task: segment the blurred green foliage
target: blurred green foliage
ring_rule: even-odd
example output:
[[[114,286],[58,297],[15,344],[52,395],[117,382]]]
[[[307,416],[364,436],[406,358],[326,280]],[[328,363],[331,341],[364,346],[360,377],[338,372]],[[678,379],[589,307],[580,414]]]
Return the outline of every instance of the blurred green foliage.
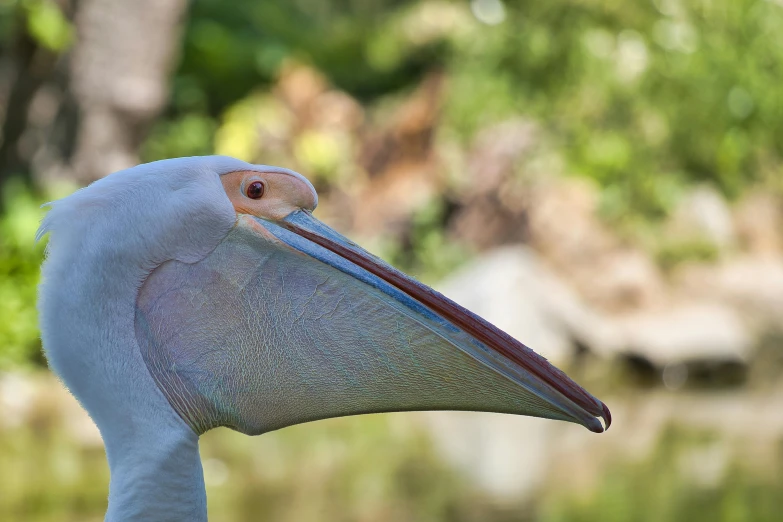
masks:
[[[220,152],[250,159],[261,149],[264,163],[300,165],[322,187],[351,186],[357,168],[342,159],[356,153],[344,136],[320,129],[291,133],[291,116],[269,90],[289,63],[307,63],[375,115],[413,90],[431,70],[445,73],[447,91],[436,133],[466,151],[479,129],[513,118],[533,120],[570,175],[590,177],[602,187],[602,212],[618,226],[663,218],[692,183],[712,183],[728,197],[738,197],[748,185],[760,183],[783,190],[783,6],[777,0],[571,0],[537,2],[530,0],[271,0],[193,0],[186,24],[180,64],[173,76],[171,102],[142,147],[143,160]],[[697,484],[687,477],[688,455],[714,446],[711,437],[671,430],[649,457],[610,469],[590,491],[576,492],[549,486],[535,506],[496,506],[441,463],[426,440],[386,415],[355,419],[340,419],[287,429],[254,440],[221,430],[205,436],[203,446],[211,509],[225,520],[333,520],[512,521],[772,521],[783,511],[783,461],[778,454],[767,477],[756,474],[735,461],[715,483]],[[0,469],[15,471],[0,475],[0,519],[55,521],[103,517],[109,475],[102,450],[70,440],[63,426],[53,424],[54,413],[45,411],[27,425],[6,429],[0,438]],[[0,216],[0,371],[42,362],[35,313],[36,284],[44,247],[32,241],[42,213],[39,199],[14,181],[3,187],[5,213]],[[468,254],[440,228],[450,209],[447,197],[435,197],[413,213],[409,231],[397,242],[377,246],[388,260],[430,281],[446,275]],[[0,39],[5,46],[22,27],[45,49],[61,54],[68,49],[74,32],[54,0],[0,0]],[[658,260],[666,268],[686,259],[712,260],[716,253],[713,246],[696,242],[659,245]],[[281,136],[295,136],[287,150],[261,146]],[[472,172],[447,173],[468,188]]]
[[[471,252],[459,242],[449,240],[442,226],[445,216],[448,211],[448,203],[438,198],[433,198],[412,216],[410,229],[400,242],[390,242],[379,244],[377,250],[383,258],[395,266],[400,267],[425,283],[433,284],[444,278],[469,259]]]
[[[540,518],[541,522],[591,522],[597,520],[608,522],[680,522],[703,521],[726,522],[771,522],[779,520],[783,507],[783,452],[779,450],[768,459],[764,470],[730,456],[733,450],[727,442],[708,432],[691,430],[671,426],[660,438],[652,454],[638,462],[620,464],[609,470],[597,488],[584,494],[560,492],[554,487],[549,490]]]
[[[292,60],[311,64],[339,88],[369,104],[415,86],[428,70],[446,70],[450,85],[441,128],[469,140],[478,128],[518,115],[534,119],[554,138],[572,173],[597,179],[604,188],[606,216],[617,219],[638,215],[658,218],[671,208],[682,186],[695,181],[711,181],[729,196],[737,196],[749,182],[782,179],[783,85],[783,10],[778,2],[765,0],[646,0],[634,2],[603,0],[545,2],[485,0],[366,1],[334,0],[256,2],[252,0],[234,0],[229,8],[219,0],[195,0],[185,30],[181,63],[173,79],[172,102],[144,149],[146,159],[215,151],[214,135],[229,108],[258,89],[273,84],[283,65]],[[62,53],[73,39],[71,26],[53,0],[7,0],[0,3],[0,33],[9,36],[20,8],[28,31],[43,46]]]
[[[656,253],[656,259],[659,265],[665,270],[669,270],[686,261],[705,262],[709,262],[717,260],[720,254],[718,247],[712,242],[701,240],[693,240],[689,241],[664,242]]]
[[[413,83],[431,64],[432,60],[421,52],[427,49],[392,46],[399,56],[391,63],[368,60],[369,49],[386,29],[388,19],[415,2],[408,0],[328,0],[304,0],[261,2],[242,0],[232,2],[229,10],[221,0],[198,0],[193,3],[185,35],[182,61],[176,76],[173,106],[174,111],[204,110],[215,116],[260,85],[268,84],[276,78],[282,64],[289,59],[307,61],[323,72],[339,87],[361,98],[370,98]]]
[[[155,157],[207,150],[211,144],[202,120],[183,120],[184,113],[215,118],[259,87],[272,83],[287,59],[310,63],[338,87],[369,104],[414,86],[426,70],[445,69],[450,86],[440,130],[469,139],[483,126],[520,115],[535,120],[554,139],[572,174],[593,177],[604,187],[606,216],[617,219],[637,215],[658,218],[670,210],[683,186],[700,180],[714,183],[728,196],[737,196],[747,184],[781,176],[783,121],[783,32],[783,10],[777,2],[761,0],[722,0],[687,2],[676,0],[629,2],[605,0],[546,2],[513,1],[502,4],[498,0],[401,2],[378,0],[370,2],[272,2],[236,1],[230,10],[216,0],[195,1],[186,32],[183,60],[176,76],[169,120],[199,128],[200,146],[183,147],[175,139],[170,149],[159,144]],[[183,127],[163,121],[159,133],[177,134]]]
[[[490,118],[500,118],[516,112],[532,116],[557,136],[572,173],[597,179],[605,189],[612,217],[638,213],[656,217],[671,208],[674,185],[701,180],[713,182],[728,195],[735,196],[750,182],[781,174],[782,143],[775,137],[783,135],[783,108],[781,91],[783,54],[783,10],[773,2],[758,0],[687,2],[672,0],[621,3],[609,0],[594,0],[586,2],[531,2],[508,4],[506,21],[466,40],[451,66],[458,81],[451,96],[456,123],[469,132]],[[489,115],[483,104],[491,98]],[[476,92],[494,95],[470,97]]]
[[[531,505],[521,501],[496,501],[473,486],[468,479],[443,463],[429,439],[407,413],[331,419],[292,427],[253,438],[224,429],[213,430],[202,438],[201,447],[211,515],[224,521],[290,520],[305,522],[414,520],[421,522],[595,522],[688,522],[695,521],[744,522],[775,522],[783,508],[783,454],[771,455],[763,471],[736,457],[735,445],[713,433],[673,427],[665,432],[651,452],[630,462],[612,464],[588,486],[578,489],[558,483],[546,485]],[[101,447],[74,439],[74,430],[58,424],[56,413],[41,410],[33,423],[5,430],[0,440],[0,467],[16,471],[0,476],[0,518],[4,520],[56,521],[101,519],[105,510],[108,487],[108,469]]]
[[[60,52],[67,50],[73,39],[73,29],[70,23],[65,17],[57,3],[52,0],[21,0],[22,8],[26,11],[27,27],[28,32],[43,46],[51,51]]]
[[[6,184],[3,194],[6,212],[0,216],[0,370],[21,366],[42,361],[35,304],[39,277],[39,267],[43,257],[44,243],[35,244],[35,234],[43,214],[40,204],[20,182],[13,180]]]
[[[562,156],[570,175],[591,177],[602,186],[602,211],[619,226],[664,217],[691,183],[712,182],[728,196],[737,196],[752,182],[783,188],[783,66],[783,9],[777,2],[761,0],[648,0],[633,2],[606,0],[545,2],[485,0],[367,1],[233,1],[230,9],[217,0],[195,0],[186,23],[181,62],[172,79],[172,101],[142,148],[143,160],[218,152],[266,162],[301,166],[322,188],[351,185],[357,167],[342,158],[355,156],[355,146],[343,135],[315,129],[292,133],[292,115],[269,91],[287,62],[309,63],[334,85],[359,100],[372,115],[416,86],[428,71],[442,70],[447,78],[446,98],[437,132],[466,148],[478,130],[503,120],[521,117],[535,121],[555,154]],[[34,281],[40,254],[27,239],[3,233],[0,257],[0,310],[7,319],[0,326],[0,365],[34,359],[38,351],[34,330]],[[440,228],[448,201],[436,198],[414,213],[409,234],[381,246],[385,256],[401,267],[431,280],[443,276],[468,255],[460,245],[448,240]],[[0,25],[5,38],[19,13],[26,19],[25,28],[45,47],[62,53],[71,39],[71,27],[52,0],[8,0],[0,3]],[[715,252],[699,244],[657,245],[659,262],[670,267],[684,259],[711,259]],[[9,207],[0,222],[5,232],[31,215],[29,196],[17,198],[11,185],[4,190]],[[292,138],[286,149],[273,149],[263,144],[284,137]],[[469,186],[470,172],[448,173],[464,186]]]
[[[0,0],[0,51],[4,47],[12,47],[10,40],[21,27],[42,47],[55,53],[62,53],[68,50],[73,40],[74,34],[72,23],[68,20],[59,4],[54,0]]]
[[[253,438],[225,429],[214,430],[203,436],[200,443],[208,494],[211,518],[225,521],[289,520],[294,521],[397,520],[436,521],[440,520],[467,521],[492,520],[482,516],[492,512],[492,505],[482,506],[481,499],[470,493],[467,482],[440,463],[426,437],[400,414],[334,419],[292,427]],[[58,423],[56,413],[42,410],[34,423],[5,430],[0,438],[0,466],[16,473],[0,475],[0,520],[56,521],[102,519],[106,507],[109,473],[101,447],[74,439],[72,430]]]
[[[0,466],[5,470],[13,470],[13,473],[3,473],[0,479],[3,493],[0,497],[0,520],[38,521],[45,522],[102,519],[105,512],[108,493],[109,470],[103,448],[82,446],[67,436],[67,432],[63,427],[52,422],[53,412],[45,410],[29,424],[10,429],[5,428],[0,439]]]

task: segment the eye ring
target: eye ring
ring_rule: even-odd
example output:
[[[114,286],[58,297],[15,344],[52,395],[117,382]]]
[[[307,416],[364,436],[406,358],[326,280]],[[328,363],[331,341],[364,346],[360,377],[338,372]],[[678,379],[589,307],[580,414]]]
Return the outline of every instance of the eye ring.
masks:
[[[262,181],[258,180],[252,180],[245,188],[245,194],[248,198],[256,200],[262,198],[265,192],[265,185]]]

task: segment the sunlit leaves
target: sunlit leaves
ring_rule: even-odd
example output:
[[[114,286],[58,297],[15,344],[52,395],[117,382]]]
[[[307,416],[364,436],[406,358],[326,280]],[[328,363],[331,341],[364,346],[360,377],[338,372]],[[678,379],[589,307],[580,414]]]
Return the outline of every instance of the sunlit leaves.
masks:
[[[69,47],[73,39],[73,29],[70,23],[66,18],[57,3],[52,0],[22,0],[21,4],[27,16],[27,30],[39,44],[54,52],[63,52]]]
[[[35,244],[35,234],[44,211],[39,208],[41,202],[37,201],[18,184],[12,181],[7,183],[4,188],[5,212],[0,218],[0,370],[13,366],[27,364],[34,359],[40,359],[40,345],[35,304],[39,277],[39,266],[43,256],[43,244]]]

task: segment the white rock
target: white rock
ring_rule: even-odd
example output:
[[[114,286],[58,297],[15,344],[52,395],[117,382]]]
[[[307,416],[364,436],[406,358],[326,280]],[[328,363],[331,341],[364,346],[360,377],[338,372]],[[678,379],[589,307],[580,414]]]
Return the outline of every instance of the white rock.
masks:
[[[742,248],[756,255],[779,255],[783,249],[783,207],[779,198],[767,191],[757,189],[745,195],[734,210],[735,221],[738,239]]]
[[[675,364],[717,360],[746,362],[752,345],[752,338],[747,328],[738,315],[733,309],[725,305],[703,302],[704,303],[681,304],[669,309],[632,314],[617,320],[618,334],[623,335],[625,351],[644,358],[659,367]]]
[[[573,340],[578,339],[589,346],[601,344],[596,338],[601,336],[600,320],[584,307],[577,296],[555,274],[542,264],[534,251],[521,245],[497,249],[448,278],[439,287],[440,291],[460,304],[481,316],[544,356],[555,364],[562,364],[574,353]]]
[[[659,268],[652,261],[649,256],[638,250],[624,249],[606,255],[591,268],[592,277],[589,285],[584,283],[579,286],[585,290],[583,294],[587,302],[609,312],[615,312],[654,307],[664,302],[666,297],[666,286]],[[589,271],[585,270],[585,280]]]
[[[738,258],[715,266],[697,266],[685,267],[676,274],[676,280],[682,292],[703,299],[726,303],[742,313],[761,331],[777,331],[783,328],[781,321],[783,314],[783,258],[765,257]]]
[[[675,237],[685,240],[706,240],[721,248],[732,246],[737,241],[731,212],[726,202],[719,192],[710,186],[705,185],[697,188],[682,200],[674,213],[670,226],[670,233]]]

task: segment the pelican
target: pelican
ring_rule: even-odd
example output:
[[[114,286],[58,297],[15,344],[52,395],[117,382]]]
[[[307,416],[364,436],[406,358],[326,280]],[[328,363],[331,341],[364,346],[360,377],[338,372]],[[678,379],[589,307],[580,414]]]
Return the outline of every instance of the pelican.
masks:
[[[104,441],[110,473],[107,521],[206,521],[206,496],[197,438],[209,429],[224,426],[252,436],[316,419],[377,412],[425,410],[470,410],[526,415],[575,422],[599,433],[612,422],[608,408],[536,353],[486,321],[360,248],[312,216],[318,200],[314,187],[303,175],[285,168],[251,164],[221,155],[163,160],[118,171],[50,205],[37,236],[49,235],[38,301],[43,346],[51,368],[92,417]]]

